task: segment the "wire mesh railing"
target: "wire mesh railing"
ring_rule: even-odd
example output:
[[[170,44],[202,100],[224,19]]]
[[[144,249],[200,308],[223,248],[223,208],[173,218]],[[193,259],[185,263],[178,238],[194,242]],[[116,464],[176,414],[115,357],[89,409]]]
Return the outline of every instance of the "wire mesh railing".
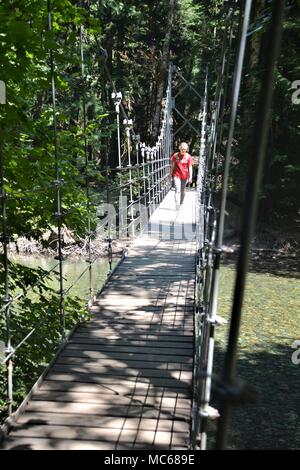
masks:
[[[173,144],[172,113],[174,106],[172,95],[172,81],[173,65],[169,67],[167,91],[162,114],[162,125],[155,145],[148,146],[134,130],[133,122],[127,114],[122,103],[122,93],[117,90],[105,63],[104,67],[112,87],[112,98],[115,109],[115,128],[118,165],[110,167],[108,154],[106,153],[104,193],[92,195],[88,146],[89,145],[83,28],[79,28],[82,127],[81,144],[83,158],[81,171],[78,175],[78,187],[85,189],[85,197],[80,203],[71,204],[64,191],[71,179],[64,176],[57,117],[56,63],[53,49],[49,46],[49,64],[52,111],[51,127],[52,133],[51,151],[53,179],[43,187],[17,188],[13,180],[9,189],[6,180],[5,152],[0,141],[0,176],[2,212],[3,280],[3,294],[1,310],[4,319],[5,357],[2,362],[6,369],[6,415],[12,416],[14,409],[14,357],[46,322],[45,317],[37,315],[31,326],[26,325],[25,334],[14,341],[12,334],[14,322],[15,306],[32,291],[40,288],[42,282],[56,273],[60,287],[55,293],[56,302],[47,318],[55,318],[57,322],[56,338],[60,347],[66,342],[70,327],[66,319],[66,299],[87,273],[89,278],[88,301],[92,298],[94,292],[92,287],[93,267],[97,259],[92,253],[92,242],[98,236],[106,243],[109,265],[108,280],[114,271],[112,246],[115,239],[131,239],[139,233],[169,189],[170,158]],[[201,129],[192,128],[200,137],[200,148],[196,197],[197,217],[196,237],[197,241],[195,318],[195,344],[191,449],[207,449],[208,424],[211,419],[219,419],[216,448],[226,448],[232,404],[244,392],[238,388],[236,376],[237,344],[250,242],[253,229],[268,126],[268,116],[272,93],[272,78],[278,50],[284,2],[275,2],[270,31],[269,56],[265,60],[266,68],[255,131],[257,135],[257,144],[252,160],[253,167],[249,177],[249,200],[246,204],[240,254],[238,265],[228,346],[223,377],[217,383],[213,374],[215,339],[215,327],[223,321],[217,314],[217,305],[230,165],[252,1],[247,0],[243,3],[232,1],[226,3],[220,66],[213,99],[210,99],[211,87],[209,70],[206,74],[204,96],[202,100]],[[41,195],[55,208],[50,217],[56,225],[56,264],[28,286],[16,292],[12,282],[9,246],[11,234],[9,222],[18,208],[14,202],[30,200],[33,194]],[[64,218],[69,214],[85,208],[85,229],[82,238],[86,251],[86,266],[66,288],[64,263],[72,254],[72,249],[65,253],[62,232]],[[220,168],[220,147],[226,135],[226,147],[223,168],[220,208],[215,197]],[[214,388],[220,393],[220,410],[211,406],[212,392]],[[52,1],[48,0],[48,31],[52,32]],[[229,104],[229,126],[226,134],[223,124],[226,104]],[[199,94],[177,69],[177,75],[201,98]],[[230,79],[233,57],[234,61],[231,96],[228,101]],[[183,119],[183,127],[188,122],[180,111],[175,110]]]
[[[215,88],[214,100],[209,99],[206,91],[203,105],[200,155],[197,188],[197,250],[194,382],[191,445],[193,449],[206,450],[208,445],[208,423],[212,420],[218,420],[218,425],[215,445],[217,449],[227,449],[232,407],[237,404],[252,401],[255,395],[249,385],[241,386],[236,377],[237,347],[250,245],[254,228],[256,208],[266,146],[266,139],[269,123],[274,69],[279,52],[280,36],[284,7],[284,2],[273,2],[273,11],[268,33],[268,47],[265,48],[264,71],[256,123],[252,137],[256,142],[251,159],[251,169],[249,173],[241,236],[241,244],[236,273],[236,281],[233,300],[228,342],[224,365],[223,375],[218,378],[213,373],[215,342],[215,326],[225,323],[223,319],[217,315],[217,309],[221,260],[223,249],[224,230],[230,166],[242,77],[244,59],[250,21],[252,1],[246,0],[242,5],[237,2],[227,2],[225,10],[226,17],[224,30],[219,73]],[[223,163],[222,186],[219,207],[215,196],[220,164],[220,144],[226,139],[225,159]],[[231,54],[234,53],[234,69],[232,74],[231,97],[227,104]],[[225,105],[229,110],[229,125],[226,135],[223,124]],[[218,409],[211,406],[213,390],[219,401]],[[236,52],[232,47],[232,36],[238,38],[235,42]],[[209,119],[206,118],[209,109]]]
[[[48,180],[42,188],[37,185],[30,188],[18,188],[15,181],[7,181],[5,155],[1,141],[0,178],[2,211],[3,283],[3,294],[1,310],[4,320],[2,327],[2,336],[4,340],[4,357],[0,364],[6,368],[5,379],[6,396],[2,411],[2,416],[13,416],[16,395],[14,365],[18,353],[28,346],[34,335],[45,335],[45,325],[51,318],[56,321],[54,338],[57,346],[62,347],[66,342],[72,326],[68,318],[66,303],[74,290],[78,291],[83,277],[88,277],[88,291],[85,300],[87,306],[91,303],[95,291],[93,287],[93,267],[100,256],[92,254],[92,245],[96,238],[107,245],[107,254],[109,267],[105,283],[114,271],[113,241],[125,239],[127,241],[139,234],[148,219],[169,189],[169,161],[172,148],[172,72],[170,67],[168,78],[167,91],[162,112],[162,124],[155,146],[147,146],[135,132],[122,104],[122,94],[117,92],[109,75],[108,68],[104,65],[113,90],[112,97],[115,106],[118,167],[111,166],[107,156],[105,170],[105,182],[102,194],[91,191],[91,169],[97,169],[89,159],[88,151],[89,141],[87,107],[87,88],[84,47],[84,34],[83,27],[79,27],[78,34],[81,92],[81,142],[76,142],[76,146],[81,147],[83,159],[75,181],[80,190],[84,189],[85,196],[80,203],[72,203],[66,193],[67,185],[75,182],[66,173],[64,154],[61,147],[61,130],[58,123],[58,104],[56,58],[51,43],[48,50],[52,116],[51,121],[51,148],[52,168],[49,164]],[[48,215],[55,226],[56,264],[50,269],[44,270],[34,282],[18,290],[13,283],[9,250],[9,243],[18,233],[12,233],[11,223],[21,204],[26,205],[33,196],[38,197],[42,206],[47,206]],[[71,213],[80,215],[84,209],[85,230],[81,237],[81,243],[85,248],[86,266],[68,286],[65,262],[76,252],[77,245],[65,251],[63,236],[64,219]],[[54,276],[58,279],[58,287],[51,298],[53,302],[46,320],[43,312],[32,319],[16,321],[16,317],[22,315],[17,304],[23,306],[34,292],[40,295],[45,282]],[[52,2],[48,0],[48,31],[53,34]],[[30,236],[30,231],[20,230],[19,234]],[[46,227],[41,227],[31,232],[36,235]],[[42,339],[45,344],[52,341],[46,337]],[[15,329],[18,324],[20,329],[16,336]],[[17,369],[23,366],[18,359]],[[121,156],[121,148],[125,148],[125,152]],[[53,212],[49,210],[51,206],[55,208]],[[124,258],[124,251],[119,261]],[[123,120],[119,119],[121,111]]]

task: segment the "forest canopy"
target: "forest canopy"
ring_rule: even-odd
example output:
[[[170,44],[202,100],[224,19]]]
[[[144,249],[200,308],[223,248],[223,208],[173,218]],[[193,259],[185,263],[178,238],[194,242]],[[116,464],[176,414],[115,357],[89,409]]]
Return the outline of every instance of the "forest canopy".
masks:
[[[176,104],[194,125],[201,127],[200,107],[207,73],[210,98],[215,96],[221,64],[222,35],[225,28],[224,8],[234,2],[191,0],[7,0],[0,3],[0,134],[2,225],[2,244],[5,250],[9,241],[15,241],[20,237],[43,241],[46,233],[53,232],[47,247],[57,248],[57,226],[59,221],[78,240],[86,242],[97,225],[96,207],[107,198],[117,198],[119,181],[115,170],[118,165],[115,107],[111,96],[113,89],[123,93],[122,103],[142,141],[155,145],[160,125],[167,84],[168,68],[172,62],[198,93],[189,93],[189,87],[179,94],[181,83],[175,77],[174,84]],[[286,1],[281,52],[275,73],[274,90],[263,185],[259,196],[258,231],[268,230],[297,244],[300,223],[298,146],[300,134],[300,67],[298,57],[300,21],[300,2],[295,0]],[[0,285],[1,299],[8,302],[2,310],[10,311],[8,293],[21,292],[20,301],[13,305],[11,326],[16,344],[39,322],[39,334],[30,336],[20,356],[16,355],[16,399],[20,401],[50,358],[55,346],[61,339],[60,309],[66,311],[66,328],[69,329],[86,315],[78,298],[65,298],[63,289],[58,292],[46,285],[52,271],[36,270],[11,262],[1,252]],[[238,208],[243,206],[250,157],[256,144],[253,130],[266,48],[266,32],[270,23],[272,1],[254,0],[252,9],[233,146],[228,199]],[[223,139],[219,149],[217,173],[217,198],[220,193],[227,132],[229,127],[231,86],[233,76],[240,14],[236,11],[233,18],[235,27],[228,64],[229,78],[223,125]],[[188,142],[193,156],[199,155],[200,138],[187,127],[183,127],[172,144],[176,148],[180,139]],[[2,315],[0,325],[1,339],[6,337],[6,318]],[[4,372],[0,380],[0,387],[4,397],[7,385]],[[36,298],[25,297],[29,288],[35,289]],[[179,128],[183,122],[174,115],[174,126]],[[48,12],[49,5],[53,14],[50,29]],[[8,405],[0,400],[0,414]],[[122,159],[126,160],[126,147],[122,145]],[[126,130],[121,122],[123,140]],[[55,259],[62,262],[61,252]],[[58,193],[61,206],[58,214]],[[55,81],[55,100],[52,94]],[[133,197],[138,192],[134,186]]]
[[[85,86],[87,104],[89,175],[101,192],[105,169],[105,149],[109,151],[111,165],[117,165],[114,131],[114,109],[111,97],[112,86],[106,71],[107,69],[117,89],[122,91],[124,106],[133,119],[143,140],[154,141],[158,130],[162,103],[166,86],[168,64],[172,61],[193,84],[199,93],[203,95],[205,74],[207,66],[210,74],[210,89],[213,94],[219,68],[221,41],[221,33],[224,27],[223,1],[173,0],[80,1],[62,0],[52,1],[53,19],[53,30],[49,32],[47,22],[47,2],[43,0],[9,0],[0,3],[0,47],[1,51],[0,78],[6,85],[8,103],[0,108],[1,144],[5,167],[5,191],[25,191],[32,187],[51,186],[53,181],[53,161],[51,84],[49,64],[49,50],[53,51],[56,69],[57,103],[57,117],[62,175],[65,181],[64,204],[66,209],[75,204],[84,206],[84,189],[78,191],[82,184],[84,160],[82,140],[83,136],[82,93]],[[290,228],[299,222],[298,186],[299,168],[298,150],[300,105],[297,99],[293,100],[300,74],[297,52],[299,41],[299,2],[287,1],[286,6],[281,54],[276,72],[275,91],[268,145],[264,182],[260,198],[260,218],[269,223],[284,219]],[[230,191],[233,200],[242,202],[245,177],[247,173],[252,136],[252,127],[261,71],[261,60],[265,33],[270,17],[271,2],[256,0],[252,9],[251,27],[249,32],[238,119],[233,152],[236,164],[232,167]],[[15,231],[37,237],[53,223],[53,207],[36,192],[25,209],[17,199],[13,201],[10,213],[15,215],[8,224]],[[85,207],[66,216],[65,224],[79,233],[83,233],[85,221]],[[198,112],[199,104],[196,96],[180,97],[183,113],[191,118]],[[83,34],[85,69],[84,84],[81,73],[79,36]],[[190,143],[194,153],[198,153],[197,137],[186,132],[179,136]],[[224,126],[228,125],[229,111],[227,107]]]

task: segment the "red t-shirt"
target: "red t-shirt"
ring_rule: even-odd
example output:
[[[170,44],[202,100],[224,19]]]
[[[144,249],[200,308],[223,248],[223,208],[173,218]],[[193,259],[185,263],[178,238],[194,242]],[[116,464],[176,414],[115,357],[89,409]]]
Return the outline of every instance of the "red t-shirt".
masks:
[[[193,161],[191,155],[187,153],[185,153],[183,158],[179,152],[174,154],[173,154],[171,158],[172,163],[176,162],[175,168],[174,169],[173,176],[177,176],[181,179],[188,179],[189,177],[189,167],[192,165]]]

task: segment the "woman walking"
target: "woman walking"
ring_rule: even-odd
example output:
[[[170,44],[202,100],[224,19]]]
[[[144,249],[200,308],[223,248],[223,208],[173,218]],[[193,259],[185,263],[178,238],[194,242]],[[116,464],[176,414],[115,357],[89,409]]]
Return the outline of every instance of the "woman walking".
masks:
[[[176,210],[178,210],[183,203],[184,199],[186,184],[192,182],[192,158],[188,151],[188,146],[186,142],[182,142],[179,147],[179,152],[173,154],[171,158],[170,179],[171,183],[173,177],[175,189],[175,198]]]

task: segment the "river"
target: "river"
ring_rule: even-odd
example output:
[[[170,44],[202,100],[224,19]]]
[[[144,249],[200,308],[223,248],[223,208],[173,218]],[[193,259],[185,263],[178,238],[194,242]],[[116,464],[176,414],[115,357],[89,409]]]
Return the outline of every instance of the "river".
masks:
[[[79,277],[83,271],[87,269],[88,265],[84,258],[69,258],[63,262],[64,291],[68,290]],[[32,268],[41,268],[49,271],[57,265],[58,261],[49,256],[21,255],[10,255],[10,261]],[[107,258],[98,258],[92,265],[92,289],[94,294],[101,288],[107,277],[109,270],[109,263]],[[70,291],[70,295],[75,295],[83,299],[88,299],[90,285],[88,269],[86,272],[74,286]],[[48,284],[52,288],[59,289],[59,284],[57,279],[54,275],[52,279]],[[112,267],[116,264],[117,260],[112,263]]]
[[[299,292],[299,280],[296,276],[296,271],[291,269],[292,264],[288,262],[288,269],[279,269],[280,263],[275,262],[274,266],[266,265],[266,269],[251,269],[248,275],[239,341],[237,377],[254,387],[257,393],[256,403],[237,406],[232,419],[230,449],[298,449],[300,440],[300,409],[299,400],[300,378],[300,364],[292,362],[292,345],[295,340],[300,339],[299,318],[300,305]],[[221,267],[221,280],[218,307],[218,314],[230,320],[230,315],[235,274],[235,264]],[[215,358],[215,373],[221,377],[228,335],[229,323],[224,327],[217,328]],[[88,264],[82,259],[69,259],[63,263],[66,290],[78,278]],[[58,262],[52,258],[44,256],[20,256],[10,256],[11,260],[33,268],[41,267],[47,271]],[[93,265],[92,287],[95,292],[101,288],[109,270],[108,259],[98,259]],[[89,289],[89,276],[87,272],[70,292],[83,299],[88,299]],[[58,288],[58,281],[53,281],[52,287]],[[213,439],[210,433],[210,442],[213,447]],[[212,404],[218,407],[218,402]]]

